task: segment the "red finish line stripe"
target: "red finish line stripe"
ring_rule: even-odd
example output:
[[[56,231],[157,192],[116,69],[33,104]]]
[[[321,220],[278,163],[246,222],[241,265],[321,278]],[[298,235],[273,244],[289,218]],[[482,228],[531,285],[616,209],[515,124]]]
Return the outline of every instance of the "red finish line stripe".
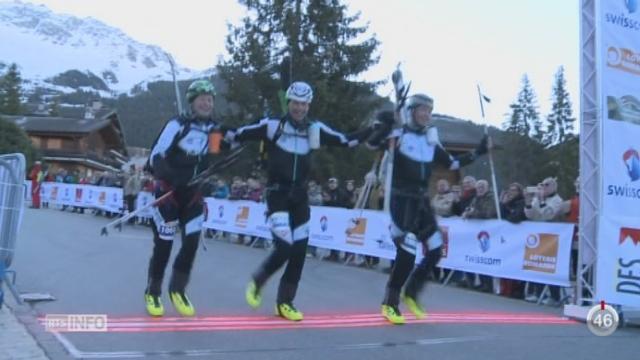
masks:
[[[309,316],[300,322],[292,322],[275,317],[256,316],[252,317],[210,317],[188,318],[173,317],[169,318],[144,318],[140,317],[122,318],[108,318],[108,332],[178,332],[201,331],[225,331],[258,330],[333,328],[375,327],[391,325],[378,314],[345,314],[343,315],[319,316]],[[543,314],[473,313],[430,313],[426,319],[418,320],[408,315],[408,324],[539,324],[566,325],[575,324],[575,321],[562,317]],[[40,322],[44,325],[44,318],[39,318]]]
[[[275,325],[283,323],[290,323],[289,321],[277,318],[272,318],[263,320],[231,321],[216,320],[218,321],[206,320],[198,320],[166,321],[108,321],[108,326],[113,327],[140,326],[156,327],[171,326],[213,326],[236,325]],[[520,321],[525,322],[574,322],[568,319],[558,318],[515,317],[454,317],[430,316],[424,320],[411,320],[416,322],[427,321],[434,321],[438,322],[449,321],[459,321],[498,322],[511,321],[516,322]],[[339,319],[321,320],[306,319],[301,323],[310,324],[336,324],[356,322],[378,321],[383,317],[380,315],[367,318],[351,318],[347,317]],[[414,319],[410,316],[409,319]]]
[[[153,323],[186,322],[253,322],[286,321],[278,317],[272,316],[258,316],[213,316],[191,317],[124,317],[108,316],[108,323],[117,323],[121,322],[128,323],[134,322]],[[476,318],[492,320],[495,319],[542,319],[571,321],[566,318],[558,316],[546,314],[526,313],[498,313],[476,312],[459,312],[455,313],[441,312],[428,312],[428,318]],[[344,314],[322,315],[306,315],[304,321],[339,321],[362,319],[377,319],[382,316],[378,313],[368,313],[364,314]],[[40,316],[39,321],[44,322],[45,318]]]

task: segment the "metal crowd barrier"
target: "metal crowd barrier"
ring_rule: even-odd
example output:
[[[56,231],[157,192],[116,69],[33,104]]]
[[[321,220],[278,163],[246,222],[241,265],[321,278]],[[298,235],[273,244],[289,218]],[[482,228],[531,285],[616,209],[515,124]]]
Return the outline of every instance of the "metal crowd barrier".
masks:
[[[16,241],[22,217],[24,202],[24,193],[25,189],[24,185],[26,161],[23,154],[8,154],[4,155],[0,155],[0,307],[2,306],[4,298],[3,283],[6,283],[6,287],[10,290],[18,303],[22,303],[15,287],[15,281],[16,275],[15,271],[9,270],[14,256]]]

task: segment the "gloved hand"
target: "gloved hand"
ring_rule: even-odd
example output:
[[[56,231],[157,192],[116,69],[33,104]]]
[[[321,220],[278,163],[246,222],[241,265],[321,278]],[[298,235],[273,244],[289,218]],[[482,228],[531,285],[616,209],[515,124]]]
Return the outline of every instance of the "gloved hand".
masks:
[[[395,121],[395,117],[393,112],[391,111],[381,111],[383,112],[379,112],[376,116],[376,119],[374,123],[374,127],[375,127],[377,123],[379,127],[380,126],[390,129],[393,127]]]
[[[377,179],[375,172],[371,171],[367,173],[364,178],[365,180],[365,182],[369,182],[373,184],[375,184]]]
[[[387,138],[392,129],[395,122],[395,118],[393,112],[389,111],[384,111],[376,114],[376,119],[373,124],[373,131],[369,137],[367,141],[369,145],[374,147],[379,146],[382,141]]]

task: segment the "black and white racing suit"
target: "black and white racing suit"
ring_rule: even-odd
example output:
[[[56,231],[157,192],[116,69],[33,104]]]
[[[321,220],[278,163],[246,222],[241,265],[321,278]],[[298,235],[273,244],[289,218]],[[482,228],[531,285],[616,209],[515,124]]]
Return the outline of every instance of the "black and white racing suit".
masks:
[[[471,163],[478,156],[478,150],[456,157],[452,156],[438,143],[431,144],[426,130],[414,130],[408,126],[392,131],[388,141],[395,143],[390,205],[391,225],[391,235],[397,248],[395,261],[389,279],[383,305],[398,306],[401,289],[411,274],[404,293],[415,299],[425,283],[428,274],[438,262],[441,256],[442,239],[428,196],[428,185],[434,163],[455,171],[461,166]],[[425,257],[418,266],[414,269],[417,242],[422,243]]]
[[[169,291],[183,293],[187,285],[198,245],[199,237],[203,219],[203,196],[198,186],[188,186],[188,182],[207,167],[211,157],[208,153],[208,141],[210,132],[222,130],[213,119],[201,120],[193,118],[179,117],[168,121],[152,148],[150,159],[150,163],[155,179],[155,197],[158,198],[173,189],[172,195],[153,208],[153,219],[154,246],[152,256],[149,263],[147,293],[160,296],[163,277],[171,252],[174,236],[178,227],[180,227],[182,238],[182,245],[173,265],[173,271],[169,286]]]
[[[310,211],[306,186],[311,165],[310,160],[314,135],[319,141],[318,145],[352,147],[357,145],[370,134],[371,130],[367,129],[346,135],[332,129],[320,121],[306,121],[299,126],[287,115],[283,119],[273,118],[265,118],[254,124],[238,128],[232,136],[230,131],[226,139],[239,142],[264,140],[266,143],[268,180],[266,197],[268,221],[274,241],[275,248],[252,276],[259,290],[273,274],[287,262],[286,268],[280,281],[277,297],[277,304],[287,303],[291,304],[295,297],[304,264],[308,240]]]

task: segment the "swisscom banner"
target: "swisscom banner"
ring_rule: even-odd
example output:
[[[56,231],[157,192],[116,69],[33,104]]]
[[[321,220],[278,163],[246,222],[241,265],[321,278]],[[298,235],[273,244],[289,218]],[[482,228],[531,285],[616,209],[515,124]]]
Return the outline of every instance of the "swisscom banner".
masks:
[[[516,224],[495,220],[467,220],[443,218],[440,223],[444,239],[444,254],[439,267],[473,272],[495,276],[565,286],[569,286],[569,266],[570,250],[574,224],[526,222]],[[395,257],[395,247],[389,235],[390,218],[381,211],[343,209],[330,207],[312,207],[309,225],[310,245],[391,259]],[[266,209],[264,204],[252,202],[222,200],[207,198],[204,226],[219,230],[271,238],[265,215]]]
[[[597,298],[616,304],[635,306],[640,306],[640,124],[640,9],[636,0],[599,0],[598,22],[599,34],[598,43],[601,60],[599,64],[601,105],[602,147],[601,169],[602,173],[602,203],[599,221],[597,279]]]

